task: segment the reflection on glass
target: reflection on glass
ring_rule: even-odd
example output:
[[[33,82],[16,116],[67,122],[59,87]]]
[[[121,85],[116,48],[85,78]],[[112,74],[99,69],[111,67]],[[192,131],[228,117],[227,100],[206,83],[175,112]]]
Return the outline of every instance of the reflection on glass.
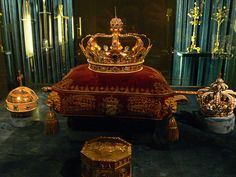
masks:
[[[49,48],[52,48],[53,43],[52,34],[52,25],[51,16],[51,12],[47,12],[46,0],[43,0],[43,10],[44,11],[40,12],[40,22],[41,44],[43,50],[48,51]]]
[[[23,15],[22,13],[23,19],[22,18],[23,22],[24,34],[25,48],[26,56],[29,58],[33,56],[34,52],[33,47],[33,39],[32,30],[31,19],[30,10],[29,1],[27,0],[25,1],[23,1]]]

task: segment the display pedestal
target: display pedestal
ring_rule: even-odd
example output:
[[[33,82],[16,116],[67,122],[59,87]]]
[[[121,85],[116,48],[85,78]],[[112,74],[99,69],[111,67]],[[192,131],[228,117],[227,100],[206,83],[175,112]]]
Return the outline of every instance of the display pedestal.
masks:
[[[227,117],[205,117],[204,120],[203,120],[206,125],[208,131],[220,134],[226,134],[232,131],[233,131],[235,123],[235,115],[233,114]]]

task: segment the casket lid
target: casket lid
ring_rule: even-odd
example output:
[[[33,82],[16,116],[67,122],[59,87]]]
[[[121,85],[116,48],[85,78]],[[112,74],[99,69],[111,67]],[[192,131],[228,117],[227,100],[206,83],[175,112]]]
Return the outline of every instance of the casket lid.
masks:
[[[131,156],[131,144],[118,137],[99,137],[88,141],[87,141],[81,151],[81,153],[87,157],[88,158],[94,161],[112,162],[116,162],[120,160]]]
[[[52,88],[55,91],[59,92],[81,93],[79,92],[96,93],[114,93],[119,94],[117,93],[128,94],[143,94],[161,96],[168,96],[173,95],[173,91],[170,87],[161,73],[154,69],[144,65],[143,70],[134,73],[130,73],[114,74],[100,73],[89,70],[87,64],[83,64],[78,66],[74,68],[59,82],[53,85]]]

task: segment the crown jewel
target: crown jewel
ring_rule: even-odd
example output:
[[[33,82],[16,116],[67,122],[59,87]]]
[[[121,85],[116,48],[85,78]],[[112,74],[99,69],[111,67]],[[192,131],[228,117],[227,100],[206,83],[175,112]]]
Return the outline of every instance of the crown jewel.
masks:
[[[98,33],[94,35],[89,35],[82,39],[80,45],[81,49],[86,57],[89,64],[89,69],[96,72],[109,73],[125,73],[136,72],[142,70],[145,56],[146,56],[152,46],[149,38],[142,34],[132,33],[121,34],[123,27],[123,21],[119,18],[116,17],[111,19],[110,24],[110,28],[111,34]],[[85,41],[87,41],[87,45],[85,45]]]
[[[197,99],[199,103],[201,111],[207,116],[214,117],[223,117],[232,115],[235,107],[235,100],[236,92],[233,91],[228,89],[228,86],[220,76],[219,76],[217,80],[210,85],[210,87],[206,87],[202,89],[199,89],[198,92]]]

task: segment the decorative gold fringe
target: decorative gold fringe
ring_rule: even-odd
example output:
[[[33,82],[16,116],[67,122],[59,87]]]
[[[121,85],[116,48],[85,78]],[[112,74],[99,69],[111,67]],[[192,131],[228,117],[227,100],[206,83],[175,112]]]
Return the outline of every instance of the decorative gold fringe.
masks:
[[[167,137],[169,142],[174,142],[179,140],[179,132],[178,128],[177,123],[174,116],[172,116],[169,120],[167,128]]]
[[[49,110],[48,114],[47,112],[47,116],[45,122],[45,134],[48,135],[53,135],[57,134],[59,130],[59,126],[58,121],[56,117],[56,115],[52,110]]]

